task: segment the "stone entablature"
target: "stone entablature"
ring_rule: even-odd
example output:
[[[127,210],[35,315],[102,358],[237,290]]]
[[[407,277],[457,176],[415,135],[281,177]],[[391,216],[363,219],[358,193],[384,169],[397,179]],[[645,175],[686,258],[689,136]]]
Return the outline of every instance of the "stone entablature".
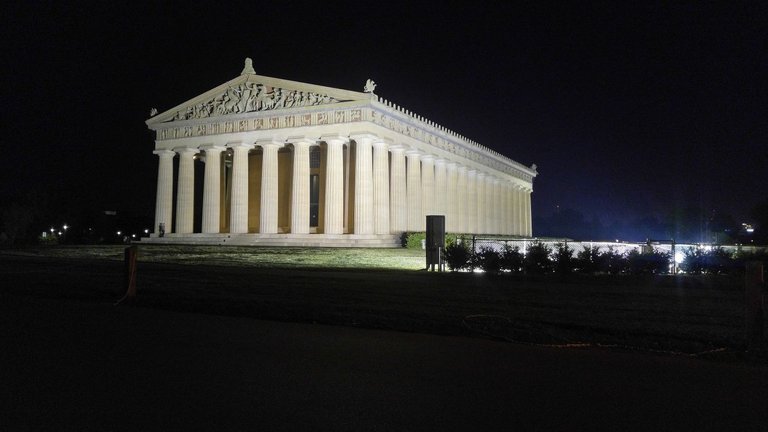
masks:
[[[437,125],[399,110],[386,102],[371,101],[344,103],[351,106],[345,109],[331,109],[327,106],[317,106],[310,110],[285,109],[280,112],[257,112],[226,116],[194,118],[186,121],[178,120],[161,124],[157,128],[157,141],[269,130],[276,130],[300,127],[335,125],[362,122],[369,122],[383,127],[402,136],[410,138],[461,158],[469,160],[530,183],[535,175],[535,171],[489,149]]]

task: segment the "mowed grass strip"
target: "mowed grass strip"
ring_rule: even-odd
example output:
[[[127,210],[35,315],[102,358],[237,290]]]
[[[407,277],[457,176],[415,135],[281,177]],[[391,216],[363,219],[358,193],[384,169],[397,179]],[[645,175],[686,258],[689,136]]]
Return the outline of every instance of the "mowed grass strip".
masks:
[[[337,248],[256,247],[236,246],[143,245],[139,245],[139,262],[160,262],[190,265],[213,265],[276,268],[331,269],[409,270],[416,270],[425,267],[424,251],[407,249]],[[74,259],[99,259],[122,260],[125,246],[116,245],[106,246],[66,246],[31,248],[1,251],[5,254],[12,255],[55,257]]]

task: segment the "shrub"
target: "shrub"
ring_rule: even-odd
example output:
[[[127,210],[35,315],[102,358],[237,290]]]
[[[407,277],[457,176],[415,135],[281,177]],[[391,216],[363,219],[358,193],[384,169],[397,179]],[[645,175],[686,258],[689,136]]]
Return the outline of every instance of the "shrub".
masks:
[[[523,266],[526,274],[544,274],[550,272],[552,264],[550,260],[550,254],[552,253],[552,249],[544,244],[537,241],[531,244],[528,248],[523,262]]]
[[[522,271],[523,263],[523,255],[517,246],[511,248],[509,245],[505,245],[502,251],[501,256],[501,260],[500,264],[502,270],[507,270],[513,273],[519,273]]]
[[[695,248],[691,247],[683,251],[684,256],[683,260],[680,265],[681,270],[687,273],[692,274],[700,274],[703,272],[704,266],[703,252],[701,248]]]
[[[613,247],[609,247],[607,251],[600,253],[598,261],[598,269],[599,271],[613,275],[625,272],[628,267],[628,261],[626,256],[614,250]]]
[[[575,264],[577,271],[587,274],[595,274],[600,268],[601,255],[598,247],[592,246],[594,247],[583,246],[583,250],[578,252]]]
[[[446,247],[444,254],[445,260],[451,270],[455,272],[463,269],[467,269],[471,267],[471,260],[472,256],[466,243],[467,242],[453,242]]]
[[[650,252],[642,253],[637,250],[633,250],[627,254],[627,260],[630,273],[635,274],[664,274],[669,272],[670,254],[653,248]]]
[[[692,274],[718,274],[731,272],[736,268],[737,264],[734,259],[732,254],[719,247],[708,250],[701,248],[689,248],[684,251],[684,259],[680,266],[683,271]]]
[[[574,269],[575,261],[573,257],[573,249],[568,246],[567,243],[557,243],[552,257],[555,271],[558,274],[563,275],[572,273]]]
[[[426,232],[407,232],[403,234],[405,239],[405,243],[404,244],[406,248],[411,249],[422,249],[422,240],[426,239]]]
[[[720,247],[716,247],[706,252],[704,259],[704,269],[709,274],[722,274],[731,272],[734,268],[734,264],[733,255]]]
[[[484,272],[492,274],[498,274],[501,268],[501,254],[491,247],[482,246],[476,254],[476,260],[477,264]]]

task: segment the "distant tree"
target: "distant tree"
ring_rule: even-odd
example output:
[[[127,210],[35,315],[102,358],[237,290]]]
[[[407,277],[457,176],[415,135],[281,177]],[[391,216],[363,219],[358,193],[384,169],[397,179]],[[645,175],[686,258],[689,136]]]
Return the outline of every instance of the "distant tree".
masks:
[[[599,248],[595,246],[591,247],[587,246],[583,246],[583,249],[577,253],[576,263],[575,264],[577,271],[587,274],[593,274],[599,270],[601,258]]]
[[[560,275],[566,275],[573,272],[575,264],[575,260],[573,257],[574,250],[569,247],[567,243],[556,243],[552,258],[555,272]]]
[[[768,244],[768,198],[766,198],[753,207],[750,212],[750,216],[755,225],[755,231],[753,234],[753,239],[755,243],[766,245]]]
[[[703,249],[696,247],[689,247],[683,251],[684,256],[682,261],[680,264],[680,269],[686,273],[691,274],[700,274],[704,271]]]
[[[615,251],[613,247],[609,247],[607,251],[600,253],[598,263],[598,269],[602,272],[614,275],[622,273],[626,271],[628,267],[627,257],[623,254]]]
[[[523,263],[523,255],[520,251],[519,247],[510,247],[509,245],[505,245],[501,255],[501,266],[502,270],[506,270],[515,273],[519,273],[522,271]]]
[[[670,254],[668,253],[654,248],[650,252],[642,253],[641,251],[635,250],[630,251],[627,255],[627,263],[631,274],[664,274],[669,272]]]
[[[34,216],[33,210],[30,206],[12,202],[2,209],[2,231],[6,234],[8,244],[12,246],[16,243],[18,239],[22,239],[26,237]]]
[[[553,249],[542,243],[537,241],[533,243],[528,248],[523,263],[524,270],[526,274],[545,274],[551,272],[552,264],[550,257]]]

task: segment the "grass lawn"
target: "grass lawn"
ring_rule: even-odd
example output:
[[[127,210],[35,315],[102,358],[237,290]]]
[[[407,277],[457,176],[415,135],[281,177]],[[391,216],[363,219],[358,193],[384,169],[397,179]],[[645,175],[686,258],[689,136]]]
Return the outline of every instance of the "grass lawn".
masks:
[[[742,344],[744,319],[743,280],[730,277],[609,277],[533,278],[505,275],[425,273],[423,251],[400,249],[334,249],[163,246],[139,246],[138,306],[279,320],[497,338],[512,341],[551,344],[598,344],[692,353],[721,349],[737,350]],[[123,246],[100,246],[96,247],[55,247],[0,251],[0,294],[37,295],[110,302],[121,296]]]
[[[425,267],[424,251],[418,250],[401,249],[321,248],[267,247],[219,246],[140,245],[139,261],[144,262],[181,264],[273,268],[340,269],[416,270]],[[55,257],[64,258],[122,260],[125,246],[115,245],[106,246],[65,246],[32,248],[0,251],[6,255]]]

